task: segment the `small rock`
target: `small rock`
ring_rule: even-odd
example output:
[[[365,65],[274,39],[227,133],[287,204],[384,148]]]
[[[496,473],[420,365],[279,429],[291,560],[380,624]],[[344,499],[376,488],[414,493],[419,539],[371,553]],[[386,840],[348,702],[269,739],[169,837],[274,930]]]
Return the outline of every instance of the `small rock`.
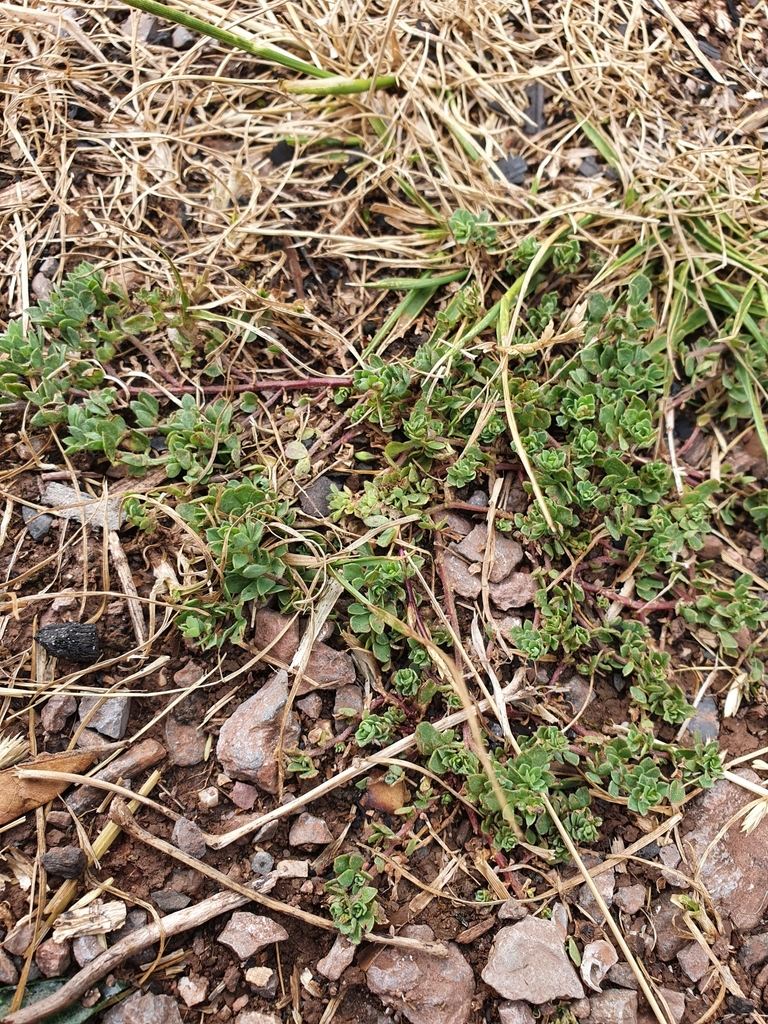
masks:
[[[301,700],[297,701],[297,707],[312,720],[317,720],[322,712],[323,705],[321,696],[316,692],[310,694]]]
[[[30,535],[35,541],[39,541],[45,538],[49,532],[53,521],[53,516],[47,513],[43,513],[24,504],[21,509],[22,513],[22,518]]]
[[[700,702],[693,717],[687,721],[687,733],[693,737],[698,732],[705,743],[712,742],[718,738],[720,726],[720,716],[716,700],[710,696],[704,696]]]
[[[676,957],[685,975],[693,982],[699,981],[706,973],[710,965],[710,961],[708,955],[698,942],[691,942],[677,953]]]
[[[679,1024],[685,1013],[685,999],[683,993],[676,990],[665,987],[661,987],[657,990],[666,1002],[669,1009],[676,1024]]]
[[[177,687],[184,689],[191,688],[205,676],[206,672],[205,666],[193,660],[188,660],[173,676],[173,680]]]
[[[659,854],[659,858],[666,868],[672,870],[663,870],[662,875],[670,885],[679,888],[688,888],[688,884],[681,875],[684,874],[684,868],[678,871],[677,869],[681,862],[681,856],[677,847],[673,845],[661,847]]]
[[[19,980],[19,976],[18,971],[11,958],[4,950],[0,950],[0,984],[15,986]]]
[[[555,922],[532,917],[528,917],[514,925],[502,928],[496,935],[486,966],[482,972],[483,980],[505,998],[514,1001],[523,999],[536,1005],[562,998],[583,998],[584,991],[573,966],[567,956],[559,927]]]
[[[334,719],[338,719],[343,728],[352,718],[343,712],[355,712],[353,717],[358,718],[362,716],[364,708],[364,697],[360,687],[353,685],[346,685],[338,688],[335,694],[333,713]]]
[[[258,798],[258,791],[254,786],[238,781],[233,787],[229,795],[230,800],[239,808],[245,810],[251,810],[254,806]]]
[[[202,790],[198,791],[198,805],[201,810],[209,810],[214,808],[219,805],[220,798],[218,789],[213,785]]]
[[[590,1016],[591,1010],[589,999],[585,997],[579,1000],[575,1000],[571,1003],[569,1008],[575,1017],[579,1019],[579,1020],[588,1018]]]
[[[125,924],[119,929],[110,934],[110,942],[114,944],[141,928],[145,927],[148,922],[149,914],[144,908],[134,907],[127,911]],[[136,951],[129,957],[127,962],[133,964],[144,964],[152,961],[156,955],[157,947],[150,945]]]
[[[34,924],[27,919],[22,919],[10,930],[2,944],[4,949],[13,956],[23,956],[30,944],[34,936]]]
[[[738,955],[739,961],[746,971],[750,971],[768,960],[768,932],[751,934],[744,939]],[[4,945],[8,948],[8,939]]]
[[[603,170],[603,166],[597,161],[595,157],[590,155],[583,160],[577,170],[577,174],[584,177],[593,177],[601,174]]]
[[[482,588],[481,574],[471,574],[468,564],[459,556],[450,551],[444,551],[442,558],[443,569],[447,585],[451,591],[461,596],[473,599],[479,596]]]
[[[90,963],[104,952],[106,947],[103,936],[91,935],[78,936],[72,940],[72,955],[79,966],[83,967]]]
[[[697,552],[697,558],[703,561],[718,560],[722,554],[724,549],[724,544],[722,540],[712,534],[707,534],[703,539],[703,545]]]
[[[66,811],[57,811],[53,810],[48,812],[46,819],[46,825],[52,827],[59,829],[67,829],[71,828],[73,823],[70,814]]]
[[[52,696],[46,703],[41,712],[41,722],[44,730],[50,734],[55,734],[64,730],[68,720],[77,710],[77,703],[73,695],[63,693]]]
[[[233,950],[240,960],[246,960],[267,946],[288,939],[288,933],[283,927],[267,917],[247,912],[235,912],[230,920],[218,937],[218,942]]]
[[[206,1001],[209,989],[209,979],[192,973],[189,975],[181,978],[178,983],[178,992],[180,997],[187,1007],[196,1006]]]
[[[337,981],[352,962],[356,952],[356,947],[349,942],[344,936],[338,935],[329,953],[317,963],[317,972],[330,981]]]
[[[183,1024],[177,1003],[170,996],[162,995],[146,994],[132,1001],[125,1006],[125,1012],[124,1016],[125,1024]]]
[[[34,639],[53,657],[78,662],[89,663],[98,659],[100,652],[98,633],[95,625],[87,623],[52,623],[41,628],[35,635]]]
[[[612,966],[607,974],[607,978],[611,983],[626,989],[638,990],[638,980],[631,966],[625,962],[621,962]]]
[[[157,18],[146,13],[131,12],[133,13],[121,23],[120,28],[123,34],[128,38],[132,38],[135,30],[137,41],[146,42],[153,38],[156,33]]]
[[[527,1003],[520,1001],[503,1001],[498,1005],[499,1024],[536,1024],[536,1021],[530,1008]]]
[[[46,487],[41,498],[41,503],[54,509],[55,515],[67,519],[73,519],[97,529],[119,530],[125,518],[120,499],[107,499],[106,506],[103,499],[97,499],[59,482],[50,482]]]
[[[47,978],[60,977],[66,972],[71,962],[71,950],[69,941],[58,942],[51,938],[43,941],[37,948],[35,954],[35,961],[42,975]]]
[[[163,911],[167,913],[174,912],[185,908],[191,903],[191,898],[187,895],[171,890],[157,890],[150,893],[151,897],[158,907]]]
[[[174,846],[191,856],[202,860],[207,851],[207,846],[198,825],[186,818],[182,817],[175,824],[172,834],[171,840]]]
[[[487,510],[489,499],[488,493],[481,489],[479,489],[472,492],[467,502],[469,505],[479,509]]]
[[[278,786],[278,762],[281,726],[288,697],[288,677],[285,671],[279,670],[260,691],[239,706],[221,728],[217,746],[217,756],[224,769],[231,777],[254,783],[267,792],[276,793]],[[297,745],[300,735],[299,717],[292,712],[288,717],[283,736],[283,747],[288,749]]]
[[[337,650],[318,640],[313,644],[305,671],[305,681],[299,685],[299,696],[311,691],[315,685],[321,688],[347,685],[355,682],[356,674],[354,663],[350,655]],[[289,665],[298,649],[300,638],[299,623],[268,609],[263,609],[256,613],[253,643],[257,649],[263,650],[275,641],[268,655]]]
[[[499,909],[498,914],[498,919],[502,921],[519,921],[528,916],[529,912],[526,906],[513,897],[505,901]]]
[[[462,537],[466,537],[473,529],[473,525],[471,521],[465,517],[451,511],[447,511],[444,516],[445,523],[449,530]]]
[[[384,948],[368,969],[366,979],[369,990],[380,997],[386,1005],[398,1011],[412,1024],[467,1024],[475,988],[473,971],[455,944],[448,942],[448,957],[440,958],[412,949]],[[411,925],[402,928],[401,935],[423,941],[432,941],[435,935],[428,926]]]
[[[251,869],[254,874],[258,876],[266,876],[274,869],[274,859],[270,854],[264,851],[257,851],[254,855],[251,861]]]
[[[274,870],[276,878],[309,878],[309,862],[306,860],[283,859],[277,863]]]
[[[58,876],[67,879],[74,879],[83,874],[88,864],[88,859],[86,855],[78,846],[62,846],[47,851],[41,858],[42,865],[49,874]]]
[[[505,611],[515,608],[520,608],[532,603],[540,588],[539,584],[531,575],[519,572],[514,572],[500,584],[489,584],[489,594],[491,599],[498,608]]]
[[[102,699],[97,696],[87,696],[81,698],[79,706],[79,718],[81,722],[88,718],[88,726],[99,733],[112,739],[122,739],[127,730],[131,707],[131,698],[126,696],[118,696],[105,698],[97,710],[93,711]]]
[[[646,894],[646,890],[644,886],[640,884],[636,884],[617,889],[614,895],[613,901],[616,906],[627,914],[632,915],[638,912],[645,904]]]
[[[681,912],[678,907],[671,903],[669,895],[663,894],[659,902],[654,902],[651,907],[650,920],[656,939],[655,951],[658,958],[666,962],[670,962],[686,943],[685,935],[686,931]]]
[[[171,36],[171,42],[173,47],[177,49],[185,49],[191,45],[196,37],[183,26],[179,25],[174,30]]]
[[[598,924],[603,924],[604,916],[586,882],[578,889],[577,901],[579,905],[590,914]],[[594,877],[593,881],[596,888],[608,906],[612,906],[615,883],[615,872],[613,868]]]
[[[494,543],[493,560],[489,575],[489,582],[494,583],[499,583],[506,579],[523,559],[523,550],[519,543],[506,537],[498,531],[494,531]],[[459,543],[455,546],[455,550],[466,559],[475,563],[482,563],[488,543],[488,529],[485,523],[476,525],[469,534]]]
[[[391,786],[386,780],[385,773],[373,773],[367,778],[366,789],[359,801],[364,810],[378,810],[388,814],[393,814],[402,807],[406,806],[410,797],[410,792],[403,777],[397,779]]]
[[[50,298],[53,287],[52,281],[42,273],[38,272],[33,277],[30,284],[32,292],[36,299],[46,301]]]
[[[235,1024],[281,1024],[281,1018],[274,1014],[257,1011],[247,1011],[236,1016]]]
[[[289,838],[290,847],[325,845],[333,841],[333,837],[325,821],[307,812],[303,812],[296,820],[290,829]]]
[[[204,760],[207,738],[195,725],[183,723],[168,715],[165,726],[165,736],[171,762],[178,766],[192,766],[200,763]]]
[[[590,998],[590,1009],[589,1024],[637,1024],[637,1008],[638,998],[636,992],[624,989],[611,989]]]
[[[254,993],[259,996],[265,999],[274,999],[277,993],[278,987],[278,977],[276,972],[267,967],[253,967],[246,971],[245,978],[249,985],[253,986]]]
[[[577,673],[575,673],[562,684],[563,690],[563,699],[570,709],[573,715],[579,712],[589,703],[591,703],[597,698],[593,688],[590,693],[590,687],[585,677]]]
[[[338,484],[331,476],[320,476],[302,489],[299,498],[300,507],[305,514],[320,519],[327,519],[330,513],[329,499],[334,490],[338,488]]]
[[[528,163],[522,156],[515,154],[510,154],[509,156],[496,161],[496,166],[507,181],[516,185],[522,185],[525,180],[525,176],[528,170]]]

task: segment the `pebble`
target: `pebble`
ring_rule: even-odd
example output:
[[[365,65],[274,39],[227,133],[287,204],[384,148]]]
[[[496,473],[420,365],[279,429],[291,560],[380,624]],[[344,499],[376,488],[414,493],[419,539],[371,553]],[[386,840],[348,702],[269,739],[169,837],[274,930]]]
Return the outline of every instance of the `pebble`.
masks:
[[[19,980],[19,976],[18,971],[10,956],[4,950],[0,950],[0,983],[7,985],[16,985]]]
[[[491,599],[498,608],[505,611],[515,608],[520,608],[532,603],[540,588],[538,582],[529,574],[514,572],[500,584],[489,584],[489,594]]]
[[[253,786],[237,780],[229,794],[229,799],[239,808],[245,810],[251,810],[254,806],[258,798],[258,790]]]
[[[254,783],[267,792],[274,793],[278,787],[278,768],[277,757],[284,712],[288,696],[288,673],[280,670],[253,696],[238,706],[221,728],[217,746],[217,756],[227,774],[233,778]],[[283,746],[287,749],[297,746],[300,735],[299,717],[292,712],[288,717],[283,735]]]
[[[597,903],[590,889],[586,883],[579,887],[577,898],[577,902],[599,925],[605,921],[604,915]],[[609,908],[612,904],[615,885],[615,870],[612,868],[592,878],[595,886]]]
[[[744,938],[738,954],[739,961],[746,971],[751,971],[753,968],[762,964],[768,960],[768,932],[752,934]],[[6,948],[9,948],[6,940]]]
[[[641,883],[620,888],[614,893],[613,903],[621,910],[630,915],[633,915],[642,909],[645,904],[646,896],[646,889]]]
[[[71,945],[69,940],[58,942],[51,938],[43,941],[37,948],[35,952],[35,961],[42,975],[47,978],[60,977],[67,971],[71,962]]]
[[[198,825],[186,818],[182,817],[175,823],[171,838],[173,845],[187,854],[198,859],[203,859],[207,851],[207,846]]]
[[[691,942],[677,953],[676,957],[685,975],[693,982],[699,981],[707,972],[711,963],[707,954],[698,942]]]
[[[519,1001],[503,1001],[498,1005],[499,1024],[537,1024],[530,1007],[525,1002]]]
[[[173,680],[176,686],[182,689],[187,689],[192,687],[203,678],[206,673],[206,667],[200,663],[190,659],[173,675]]]
[[[659,854],[659,860],[664,864],[667,869],[674,869],[672,870],[663,870],[662,875],[671,886],[678,888],[689,888],[689,885],[681,875],[685,875],[685,864],[678,870],[681,863],[681,856],[677,847],[673,845],[661,847]]]
[[[685,1012],[686,1005],[684,995],[677,990],[665,987],[661,987],[657,990],[666,1002],[669,1009],[676,1024],[680,1024]]]
[[[638,981],[636,976],[629,963],[621,962],[612,966],[608,971],[607,978],[611,983],[623,988],[634,990],[638,990]]]
[[[34,924],[27,919],[22,919],[9,931],[2,944],[4,949],[13,956],[23,956],[34,936]]]
[[[169,996],[163,995],[145,994],[125,1005],[124,1024],[183,1024],[177,1003]]]
[[[105,945],[103,941],[103,936],[91,935],[77,936],[72,942],[72,955],[79,966],[83,967],[92,962],[105,951]]]
[[[302,696],[314,689],[314,685],[321,687],[335,687],[354,683],[356,676],[355,668],[351,656],[344,652],[338,651],[318,639],[312,647],[305,671],[305,678],[299,686],[298,695]],[[299,623],[268,609],[261,609],[256,615],[252,644],[259,650],[265,649],[276,640],[267,656],[290,664],[298,648],[300,640]],[[275,639],[282,633],[281,639]]]
[[[230,920],[218,937],[218,941],[232,950],[243,961],[248,959],[269,945],[289,939],[285,929],[270,918],[247,912],[235,912]]]
[[[306,860],[285,859],[278,862],[275,867],[275,877],[279,879],[282,878],[308,878],[309,874],[309,862]]]
[[[178,983],[178,992],[180,997],[187,1007],[196,1006],[206,1001],[209,989],[209,979],[195,974],[191,974],[181,978]]]
[[[587,705],[597,699],[593,688],[590,693],[590,687],[586,678],[578,673],[574,673],[562,684],[563,694],[563,699],[570,709],[571,714],[577,714]]]
[[[41,503],[54,509],[57,516],[67,519],[74,519],[80,522],[84,521],[93,528],[112,530],[119,530],[125,519],[121,499],[107,499],[106,506],[104,499],[94,498],[82,491],[78,491],[60,482],[49,482],[46,487],[41,498]]]
[[[590,998],[590,1007],[589,1024],[637,1024],[637,1011],[638,997],[635,991],[624,989],[611,989]]]
[[[720,716],[716,700],[710,696],[704,696],[700,702],[693,717],[687,721],[686,738],[686,743],[698,732],[705,743],[712,742],[718,738],[720,727]]]
[[[489,579],[490,583],[499,583],[506,579],[523,559],[523,549],[519,543],[506,537],[498,531],[494,531],[494,542],[493,561],[490,568]],[[487,525],[482,523],[475,526],[467,536],[454,546],[454,550],[471,562],[482,563],[484,559],[489,537]]]
[[[333,841],[333,836],[324,820],[307,812],[302,812],[292,826],[289,833],[289,843],[291,847],[302,846],[312,846],[325,845]]]
[[[157,890],[151,892],[151,898],[161,910],[167,913],[178,911],[186,908],[191,903],[191,898],[187,895],[171,890]]]
[[[694,823],[694,829],[683,836],[683,849],[690,848],[692,862],[699,865],[698,879],[711,896],[715,906],[722,915],[729,917],[735,929],[747,933],[758,927],[768,906],[768,887],[764,884],[768,873],[768,816],[764,818],[748,836],[742,831],[739,823],[734,824],[702,863],[703,854],[720,830],[743,806],[754,799],[754,794],[727,780],[720,780],[710,789],[686,805],[685,823]],[[750,769],[734,769],[735,774],[757,785],[763,781]]]
[[[438,958],[416,949],[398,949],[388,946],[379,954],[368,969],[366,977],[369,990],[380,997],[385,1005],[399,1012],[412,1024],[466,1024],[470,1014],[475,988],[473,971],[457,946],[450,942],[445,944],[448,950],[447,958]],[[435,933],[426,925],[411,925],[402,928],[401,935],[422,941],[432,941]]]
[[[238,1015],[235,1020],[235,1024],[281,1024],[281,1019],[274,1014],[257,1011],[247,1011]]]
[[[482,589],[481,574],[471,574],[468,564],[459,556],[449,550],[444,552],[442,558],[443,571],[448,588],[460,596],[473,599],[478,597]]]
[[[135,31],[137,40],[141,42],[148,42],[156,33],[157,18],[146,13],[132,12],[120,25],[121,32],[129,39],[133,37]]]
[[[356,948],[344,936],[338,935],[328,954],[317,962],[317,972],[330,981],[337,981],[354,959]]]
[[[172,46],[177,49],[185,49],[193,43],[196,37],[183,26],[179,25],[173,30],[171,37]]]
[[[526,906],[513,897],[511,897],[504,902],[499,909],[498,914],[498,919],[502,921],[519,921],[528,916],[529,912]]]
[[[257,851],[254,855],[251,861],[251,869],[254,874],[260,876],[265,876],[273,870],[274,866],[274,859],[270,854],[264,851]]]
[[[297,701],[297,707],[312,720],[317,720],[322,712],[323,705],[321,696],[317,693],[313,692],[301,700]]]
[[[198,791],[198,805],[202,811],[212,809],[219,805],[220,798],[218,789],[213,785],[202,790]]]
[[[183,723],[168,715],[165,726],[165,737],[170,759],[173,764],[179,766],[192,766],[200,763],[204,760],[207,740],[207,736],[198,729],[195,725]]]
[[[339,483],[330,476],[320,476],[302,489],[299,498],[300,507],[305,514],[321,519],[325,519],[330,515],[329,499],[335,488],[339,490]]]
[[[21,510],[22,512],[22,518],[30,535],[35,541],[39,541],[45,538],[49,532],[53,521],[53,516],[47,513],[41,513],[36,509],[23,505]]]
[[[525,158],[518,154],[510,154],[510,155],[495,162],[496,166],[507,181],[516,185],[523,185],[528,168],[528,163]]]
[[[364,698],[362,690],[358,686],[349,684],[338,688],[335,694],[333,712],[334,719],[338,719],[341,729],[345,728],[351,718],[342,712],[346,711],[355,712],[353,717],[361,718],[364,708]]]
[[[560,928],[556,922],[530,916],[514,925],[502,928],[496,935],[486,966],[482,972],[483,980],[507,1000],[524,1000],[537,1005],[560,998],[583,998],[584,991],[575,970],[566,953]]]
[[[81,697],[79,705],[79,718],[81,722],[88,718],[88,726],[103,735],[115,740],[123,738],[127,730],[131,707],[131,697],[118,696],[105,698],[102,704],[94,711],[101,698],[97,696]]]
[[[42,856],[41,861],[43,867],[48,873],[66,879],[75,879],[82,875],[88,864],[88,859],[86,855],[78,846],[62,846],[49,850]]]
[[[666,962],[673,960],[686,943],[686,930],[682,918],[682,913],[677,906],[671,903],[669,895],[663,894],[659,902],[652,902],[650,916],[650,922],[656,937],[655,953],[658,958]]]
[[[41,721],[44,731],[50,734],[55,734],[64,730],[68,719],[77,711],[77,702],[71,694],[56,694],[47,701],[41,712]]]
[[[254,967],[247,970],[245,976],[246,982],[253,987],[254,994],[270,1001],[276,997],[278,989],[278,976],[276,972],[269,968],[265,967]]]

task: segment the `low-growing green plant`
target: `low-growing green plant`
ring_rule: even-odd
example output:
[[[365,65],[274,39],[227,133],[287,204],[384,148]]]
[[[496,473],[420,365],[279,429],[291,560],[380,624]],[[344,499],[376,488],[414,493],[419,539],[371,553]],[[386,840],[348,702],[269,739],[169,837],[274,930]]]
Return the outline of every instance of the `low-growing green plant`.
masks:
[[[335,858],[333,869],[335,877],[324,886],[325,892],[330,894],[329,910],[339,932],[353,944],[358,944],[375,925],[383,920],[383,913],[377,901],[378,890],[369,884],[373,877],[364,870],[364,858],[356,854],[346,854]]]

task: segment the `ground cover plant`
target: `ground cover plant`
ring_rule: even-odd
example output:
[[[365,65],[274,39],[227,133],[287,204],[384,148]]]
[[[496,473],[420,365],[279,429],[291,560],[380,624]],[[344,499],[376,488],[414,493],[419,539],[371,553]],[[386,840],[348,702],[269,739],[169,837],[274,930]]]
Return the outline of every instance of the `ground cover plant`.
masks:
[[[374,54],[364,32],[342,47],[352,13],[308,5],[292,19],[251,11],[222,35],[210,5],[192,5],[197,22],[150,0],[134,2],[148,23],[118,7],[71,20],[74,42],[105,37],[121,81],[105,121],[86,87],[70,85],[68,117],[83,124],[78,187],[112,197],[133,247],[127,259],[88,199],[76,235],[28,293],[29,273],[14,270],[0,343],[0,413],[13,466],[5,474],[6,734],[29,733],[14,759],[72,738],[43,732],[36,717],[57,687],[85,699],[125,679],[143,714],[130,733],[137,741],[191,696],[211,747],[240,687],[255,693],[253,666],[288,667],[290,686],[282,729],[298,705],[307,658],[254,640],[265,609],[351,656],[363,698],[324,706],[279,753],[276,786],[258,793],[260,812],[278,811],[284,791],[351,825],[324,853],[307,904],[356,946],[392,924],[400,884],[432,899],[436,876],[418,855],[444,834],[466,854],[466,883],[446,893],[468,924],[510,894],[551,911],[554,873],[609,851],[617,830],[654,835],[730,772],[729,751],[693,715],[712,690],[726,719],[764,715],[768,640],[768,433],[765,426],[768,290],[759,117],[764,4],[745,13],[726,71],[688,38],[723,40],[725,8],[695,15],[672,3],[638,13],[637,4],[486,6],[470,23],[426,2],[370,16],[387,44]],[[31,639],[50,599],[69,601],[67,618],[98,623],[107,664],[99,681],[52,666]],[[119,497],[125,518],[120,531],[73,527],[36,549],[23,529],[51,507],[44,488],[60,480],[95,498]],[[28,178],[38,217],[26,243],[35,267],[52,258],[56,220]],[[20,72],[27,107],[8,100],[10,155],[32,153],[19,130],[43,98]],[[149,152],[126,131],[103,153],[99,132],[151,123],[165,125],[168,139]],[[183,657],[208,668],[188,690],[182,678],[164,710],[153,703]],[[205,786],[178,778],[169,801],[189,810]],[[27,905],[42,923],[46,881],[30,869]],[[128,204],[118,167],[143,167],[144,183]],[[12,1011],[18,1011],[36,944],[29,945]],[[127,79],[150,55],[161,78]],[[567,946],[576,963],[592,934],[576,932]],[[657,1020],[668,1019],[644,977],[640,985]],[[493,577],[503,553],[516,549],[516,568]],[[173,22],[195,33],[178,48],[169,35]],[[713,997],[700,992],[689,1005],[705,1015]],[[283,995],[300,1015],[299,980]],[[52,152],[35,121],[36,153]],[[37,25],[52,53],[64,43]]]

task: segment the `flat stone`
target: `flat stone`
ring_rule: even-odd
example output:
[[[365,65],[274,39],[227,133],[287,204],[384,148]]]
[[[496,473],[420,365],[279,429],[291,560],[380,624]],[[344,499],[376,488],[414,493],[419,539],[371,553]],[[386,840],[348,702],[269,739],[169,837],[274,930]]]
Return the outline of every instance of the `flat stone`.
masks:
[[[443,553],[442,560],[443,570],[448,588],[460,596],[473,599],[478,597],[482,588],[481,573],[474,574],[470,572],[469,565],[461,557],[449,550]]]
[[[318,639],[312,646],[302,682],[299,686],[298,695],[303,695],[315,688],[337,687],[354,683],[356,678],[354,663],[347,653],[338,651]],[[268,609],[263,609],[256,613],[253,642],[257,649],[263,650],[276,640],[266,656],[289,665],[298,649],[300,641],[299,623]]]
[[[174,684],[181,689],[187,689],[192,687],[204,677],[206,673],[206,667],[198,662],[191,659],[183,665],[181,669],[174,673],[173,678]]]
[[[662,871],[662,875],[670,885],[676,888],[684,889],[689,888],[689,885],[682,876],[685,875],[685,865],[681,865],[681,856],[679,851],[675,845],[661,847],[659,854],[659,860],[664,864],[666,869]]]
[[[599,907],[590,889],[585,882],[578,890],[577,901],[580,907],[589,913],[598,924],[602,924],[605,919],[603,913]],[[593,881],[597,890],[603,898],[608,907],[612,906],[615,883],[615,872],[613,868],[594,877]]]
[[[693,982],[697,982],[706,974],[710,964],[709,958],[703,948],[696,942],[691,942],[675,955],[685,975]]]
[[[247,970],[245,974],[245,979],[252,987],[255,994],[269,1000],[273,1000],[277,995],[279,979],[277,973],[268,967],[255,967]]]
[[[300,711],[307,715],[312,721],[317,720],[322,712],[323,705],[321,696],[317,693],[313,692],[301,700],[297,701],[296,704]]]
[[[677,990],[665,987],[661,987],[657,990],[666,1002],[669,1009],[676,1024],[679,1024],[685,1013],[685,999],[683,993]]]
[[[230,800],[239,808],[245,810],[251,810],[257,801],[260,792],[253,786],[238,780],[233,787],[229,795]]]
[[[69,940],[58,942],[51,938],[40,943],[35,952],[35,961],[42,975],[47,978],[60,977],[67,971],[71,962],[71,945]]]
[[[448,956],[440,959],[418,950],[387,947],[379,954],[368,969],[366,977],[369,990],[380,997],[386,1006],[398,1011],[412,1024],[466,1024],[470,1014],[475,988],[473,971],[455,943],[447,942]],[[412,925],[402,928],[401,935],[426,942],[434,939],[434,933],[427,925]]]
[[[590,687],[586,678],[578,673],[574,673],[562,684],[563,692],[563,698],[573,714],[580,712],[585,706],[593,702],[597,698],[593,688],[590,693]]]
[[[338,482],[329,476],[320,476],[304,487],[299,496],[299,504],[304,514],[321,519],[327,519],[330,513],[329,499],[334,490],[338,488]]]
[[[90,714],[102,698],[95,696],[85,696],[80,699],[79,708],[79,718],[82,723],[89,715],[88,726],[103,735],[115,740],[123,738],[127,730],[131,707],[131,698],[127,696],[116,696],[106,698],[98,709]]]
[[[529,912],[526,906],[513,897],[511,897],[504,902],[499,909],[497,917],[501,921],[519,921],[528,916]]]
[[[328,954],[317,963],[317,972],[330,981],[337,981],[354,959],[356,948],[344,936],[338,935]]]
[[[86,855],[78,846],[61,846],[47,851],[41,858],[42,865],[49,874],[58,876],[67,879],[74,879],[83,874],[88,864],[88,859]]]
[[[186,818],[182,817],[175,823],[171,839],[174,846],[191,856],[202,860],[208,850],[201,831],[197,824]]]
[[[162,760],[166,754],[165,748],[157,740],[147,739],[132,746],[103,769],[98,772],[95,777],[103,781],[115,782],[119,779],[132,779],[138,774]],[[65,798],[67,803],[79,817],[98,806],[104,800],[104,790],[84,785],[77,788]]]
[[[0,950],[0,984],[15,986],[19,980],[19,974],[17,969],[11,958],[4,950]]]
[[[183,26],[178,25],[171,34],[171,43],[174,48],[179,49],[185,49],[193,43],[197,37]]]
[[[735,928],[743,933],[757,928],[768,905],[768,888],[765,883],[768,872],[768,816],[764,818],[748,836],[741,829],[741,820],[736,821],[725,836],[710,852],[702,865],[702,857],[717,833],[743,806],[754,799],[754,794],[727,780],[721,780],[686,806],[685,822],[695,823],[695,828],[682,837],[684,849],[690,848],[694,862],[700,865],[699,879],[712,898],[714,905],[723,916],[729,917]],[[749,769],[735,769],[735,774],[758,785],[762,780]]]
[[[2,944],[4,949],[10,954],[14,956],[23,956],[30,944],[34,936],[34,924],[28,920],[24,919],[16,923],[6,936]]]
[[[516,185],[523,185],[528,168],[528,163],[525,158],[518,154],[510,154],[506,157],[496,161],[496,166],[503,177],[509,182]]]
[[[30,535],[35,541],[39,541],[45,538],[49,532],[53,521],[53,516],[47,513],[40,512],[36,509],[23,505],[21,510],[22,512],[22,518]]]
[[[209,979],[192,973],[190,975],[182,977],[178,983],[178,992],[180,997],[187,1007],[195,1006],[205,1002],[207,998],[209,989]]]
[[[325,845],[333,841],[333,836],[324,820],[307,812],[302,812],[292,826],[289,833],[289,845],[293,847]]]
[[[217,746],[217,756],[222,766],[230,777],[253,783],[268,792],[275,793],[278,787],[278,758],[280,754],[280,732],[289,690],[287,672],[280,670],[254,695],[239,706],[221,728]],[[297,746],[300,735],[300,724],[297,714],[290,712],[283,735],[283,747],[288,749]]]
[[[247,912],[235,912],[230,920],[218,937],[218,941],[232,950],[241,961],[247,960],[269,945],[288,939],[288,933],[283,927],[267,917]]]
[[[281,1018],[274,1014],[257,1011],[247,1011],[239,1014],[235,1019],[235,1024],[282,1024]]]
[[[151,892],[151,898],[162,911],[169,913],[184,909],[190,904],[191,900],[190,896],[178,892],[171,889],[172,890],[156,890]]]
[[[664,893],[658,901],[651,903],[650,920],[656,939],[655,952],[657,957],[665,962],[670,962],[686,944],[686,937],[687,930],[682,919],[682,912],[670,900],[670,896]]]
[[[530,1008],[527,1003],[520,1001],[504,1001],[498,1005],[499,1024],[536,1024],[536,1021]]]
[[[125,1008],[124,1020],[126,1024],[183,1024],[177,1003],[169,996],[148,994],[131,1001]]]
[[[699,704],[693,717],[687,721],[686,738],[694,737],[698,731],[705,743],[712,742],[718,738],[720,727],[720,713],[715,699],[710,696],[705,696]]]
[[[341,713],[347,711],[354,712],[354,716],[358,718],[362,716],[364,708],[364,697],[361,688],[355,685],[346,685],[338,688],[335,694],[333,713],[334,719],[338,719],[342,729],[352,720]]]
[[[451,511],[447,511],[444,515],[445,524],[451,532],[465,538],[473,529],[472,521],[463,516]]]
[[[125,519],[120,499],[96,499],[82,491],[78,491],[60,482],[49,482],[46,487],[41,498],[41,503],[54,509],[54,514],[64,519],[73,519],[97,529],[119,530]]]
[[[621,962],[613,965],[609,970],[607,976],[607,980],[616,985],[626,989],[637,990],[639,986],[638,980],[631,966],[625,962]]]
[[[594,996],[590,997],[590,1009],[589,1024],[637,1024],[637,1010],[638,998],[636,992],[625,989],[611,989]]]
[[[640,884],[636,884],[616,889],[613,899],[614,905],[627,914],[633,915],[642,909],[645,904],[646,896],[646,890],[644,886]]]
[[[105,951],[105,947],[102,942],[103,936],[91,935],[75,937],[72,942],[72,955],[79,966],[83,967],[92,962]]]
[[[198,805],[201,810],[209,810],[214,808],[219,805],[220,799],[218,789],[214,786],[209,786],[202,790],[198,791]]]
[[[755,967],[760,965],[768,960],[768,932],[753,934],[744,938],[738,954],[739,961],[746,971],[750,971]],[[8,947],[6,939],[6,949]]]
[[[65,729],[68,720],[77,710],[77,702],[73,695],[63,693],[52,696],[43,707],[41,714],[41,722],[44,730],[50,734],[59,733]]]
[[[192,766],[200,763],[204,760],[207,738],[195,725],[183,723],[168,715],[165,726],[165,737],[170,759],[175,766]]]
[[[251,869],[254,874],[258,876],[266,876],[274,869],[274,859],[267,851],[257,851],[254,855],[251,861]]]
[[[519,543],[506,537],[498,531],[494,531],[494,544],[493,559],[488,579],[492,583],[499,583],[507,578],[523,559],[523,549]],[[462,541],[455,545],[455,550],[466,559],[475,563],[483,563],[489,538],[488,529],[484,522],[475,526],[471,531]]]
[[[507,1000],[522,1000],[539,1005],[546,1002],[563,998],[583,998],[584,991],[574,968],[565,951],[561,931],[556,922],[530,916],[514,925],[502,928],[496,935],[486,966],[482,972],[483,980]]]
[[[494,584],[489,584],[489,594],[491,599],[498,608],[505,611],[515,608],[520,608],[532,603],[540,588],[539,584],[531,575],[519,572],[513,572],[502,583]]]

